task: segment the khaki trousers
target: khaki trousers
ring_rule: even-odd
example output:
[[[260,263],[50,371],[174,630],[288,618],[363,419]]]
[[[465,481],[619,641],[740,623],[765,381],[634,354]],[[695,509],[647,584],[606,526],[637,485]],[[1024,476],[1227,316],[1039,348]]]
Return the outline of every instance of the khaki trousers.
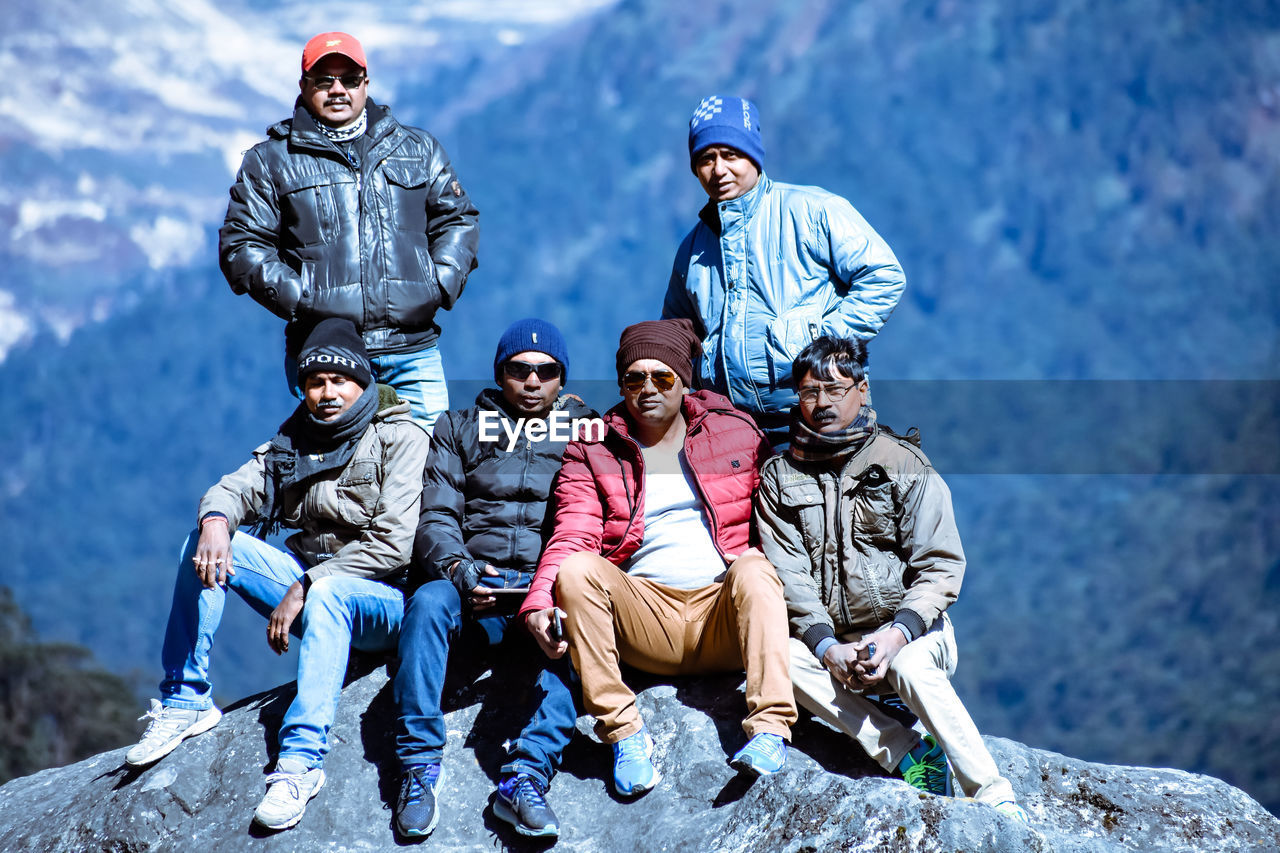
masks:
[[[724,580],[695,590],[680,590],[630,576],[594,552],[579,552],[563,560],[556,582],[557,603],[566,612],[565,629],[574,665],[581,678],[585,709],[597,719],[596,732],[603,742],[613,743],[639,731],[643,724],[635,703],[635,694],[622,682],[621,662],[658,675],[678,675],[745,670],[748,713],[742,725],[749,737],[765,731],[790,740],[790,726],[798,716],[788,670],[788,622],[782,586],[772,566],[758,549],[749,549],[730,566]]]
[[[1001,776],[975,725],[950,682],[958,654],[951,622],[945,613],[926,634],[907,644],[893,660],[886,677],[889,689],[895,690],[924,727],[941,745],[963,794],[990,805],[1016,799],[1009,781]],[[849,690],[833,678],[801,640],[790,639],[792,681],[798,703],[819,718],[854,738],[885,770],[892,771],[920,737],[858,693]],[[861,639],[860,633],[842,636],[841,643]]]

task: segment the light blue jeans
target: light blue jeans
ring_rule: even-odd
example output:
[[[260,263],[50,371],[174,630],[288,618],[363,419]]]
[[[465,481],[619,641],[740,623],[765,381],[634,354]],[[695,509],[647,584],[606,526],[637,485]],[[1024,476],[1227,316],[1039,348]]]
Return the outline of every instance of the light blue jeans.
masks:
[[[424,349],[412,352],[392,353],[372,357],[373,372],[377,381],[395,388],[399,397],[410,404],[412,416],[423,424],[430,433],[438,416],[449,408],[449,397],[439,348],[434,344]]]
[[[334,720],[351,647],[364,651],[395,650],[405,609],[401,591],[376,580],[339,576],[321,578],[309,587],[301,616],[294,621],[290,632],[300,637],[296,696],[286,712],[279,736],[280,756],[298,760],[310,768],[321,766],[328,749],[328,732]],[[209,654],[222,614],[227,592],[222,588],[206,589],[195,573],[193,559],[198,539],[198,530],[187,537],[179,561],[172,604],[162,652],[164,676],[159,688],[164,706],[201,710],[212,706],[212,686],[209,676]],[[255,610],[268,618],[291,585],[302,577],[305,567],[293,556],[240,531],[232,539],[232,565],[236,573],[227,577],[227,585]]]
[[[449,396],[438,345],[433,344],[423,349],[410,352],[392,353],[371,357],[375,381],[395,388],[399,398],[410,404],[412,416],[430,431],[439,415],[449,408]],[[299,384],[296,359],[286,352],[285,359],[286,379],[292,394],[301,400],[302,394]]]

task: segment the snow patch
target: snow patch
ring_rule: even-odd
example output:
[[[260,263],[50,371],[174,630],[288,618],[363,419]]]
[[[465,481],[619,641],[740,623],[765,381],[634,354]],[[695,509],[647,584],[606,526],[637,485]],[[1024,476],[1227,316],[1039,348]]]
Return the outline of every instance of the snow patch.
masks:
[[[204,248],[203,229],[199,223],[181,220],[161,214],[151,223],[140,223],[130,228],[129,235],[147,257],[151,269],[159,269],[169,266],[179,266],[191,263]]]
[[[101,203],[86,199],[44,200],[27,199],[18,203],[18,221],[10,236],[14,241],[46,225],[68,216],[88,219],[99,222],[105,221],[106,209]]]
[[[14,294],[8,291],[0,290],[0,363],[2,363],[10,349],[30,336],[32,329],[30,320],[15,308],[16,301]]]

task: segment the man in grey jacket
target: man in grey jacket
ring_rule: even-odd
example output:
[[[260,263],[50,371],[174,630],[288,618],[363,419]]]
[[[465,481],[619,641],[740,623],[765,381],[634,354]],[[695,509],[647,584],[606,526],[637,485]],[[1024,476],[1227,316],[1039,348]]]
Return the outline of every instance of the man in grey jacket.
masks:
[[[449,404],[437,342],[436,311],[455,304],[475,263],[478,236],[477,211],[460,184],[441,145],[428,132],[400,124],[385,107],[368,98],[367,60],[360,42],[343,32],[316,35],[303,49],[300,94],[292,117],[268,128],[268,138],[247,152],[230,192],[230,202],[220,236],[220,264],[233,292],[246,293],[286,321],[286,373],[291,390],[297,385],[292,369],[300,344],[320,319],[337,316],[352,321],[363,336],[377,381],[393,386],[428,428]]]
[[[877,334],[898,303],[905,286],[904,272],[887,244],[847,200],[818,187],[787,184],[771,180],[764,172],[764,148],[758,108],[749,100],[727,96],[706,97],[690,119],[688,141],[691,167],[709,198],[697,222],[678,248],[662,310],[662,318],[690,318],[702,340],[703,353],[699,366],[699,385],[727,396],[736,407],[751,414],[776,449],[786,442],[789,412],[796,401],[790,374],[791,362],[805,345],[821,334],[868,340]]]
[[[763,549],[782,581],[791,624],[791,675],[798,704],[855,739],[886,771],[899,770],[908,783],[931,794],[948,793],[951,770],[965,794],[1025,823],[1029,815],[1016,803],[1010,783],[999,772],[974,723],[950,683],[958,652],[947,609],[959,594],[965,563],[947,486],[913,442],[896,437],[877,425],[875,411],[866,404],[865,346],[861,341],[821,336],[801,351],[791,368],[800,404],[792,411],[789,451],[764,463],[755,512]],[[916,716],[926,733],[922,738],[900,711],[899,703]]]
[[[267,641],[277,655],[289,650],[290,634],[300,637],[297,696],[287,710],[279,735],[279,756],[253,820],[270,829],[294,826],[324,782],[323,764],[351,647],[366,651],[395,650],[404,609],[401,587],[411,554],[429,438],[389,387],[374,385],[364,344],[350,321],[330,318],[317,325],[303,346],[298,366],[305,398],[272,441],[257,448],[248,462],[213,486],[200,501],[198,529],[189,536],[182,551],[162,653],[161,701],[152,700],[148,730],[126,756],[127,764],[146,767],[169,753],[184,739],[211,729],[222,717],[213,703],[208,657],[229,588],[269,619]],[[264,542],[262,537],[281,527],[296,529],[283,551]],[[242,523],[256,523],[255,536],[236,530]]]

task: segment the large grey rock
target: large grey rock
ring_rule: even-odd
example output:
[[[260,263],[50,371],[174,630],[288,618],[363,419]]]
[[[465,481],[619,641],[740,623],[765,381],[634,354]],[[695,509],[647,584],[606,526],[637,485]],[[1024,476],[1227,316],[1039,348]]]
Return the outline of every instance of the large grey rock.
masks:
[[[808,719],[797,726],[786,772],[748,784],[726,767],[726,758],[742,744],[740,678],[720,677],[648,684],[638,701],[657,743],[655,760],[665,778],[657,789],[636,802],[623,802],[610,793],[611,750],[590,738],[590,719],[583,717],[550,796],[564,828],[557,849],[589,851],[671,850],[752,851],[1230,851],[1280,850],[1280,822],[1244,793],[1213,778],[1178,771],[1092,764],[994,737],[986,741],[1034,820],[1026,828],[975,802],[923,795],[882,773],[845,738]],[[391,850],[401,847],[390,827],[397,777],[391,734],[395,711],[386,670],[366,661],[344,690],[326,768],[328,782],[296,829],[263,833],[251,825],[283,713],[294,692],[292,684],[231,706],[218,728],[182,744],[174,753],[143,772],[124,766],[122,749],[0,786],[0,851]],[[449,689],[449,744],[440,824],[423,847],[456,850],[542,849],[493,818],[488,804],[504,741],[519,726],[511,711],[523,690],[490,674]]]

